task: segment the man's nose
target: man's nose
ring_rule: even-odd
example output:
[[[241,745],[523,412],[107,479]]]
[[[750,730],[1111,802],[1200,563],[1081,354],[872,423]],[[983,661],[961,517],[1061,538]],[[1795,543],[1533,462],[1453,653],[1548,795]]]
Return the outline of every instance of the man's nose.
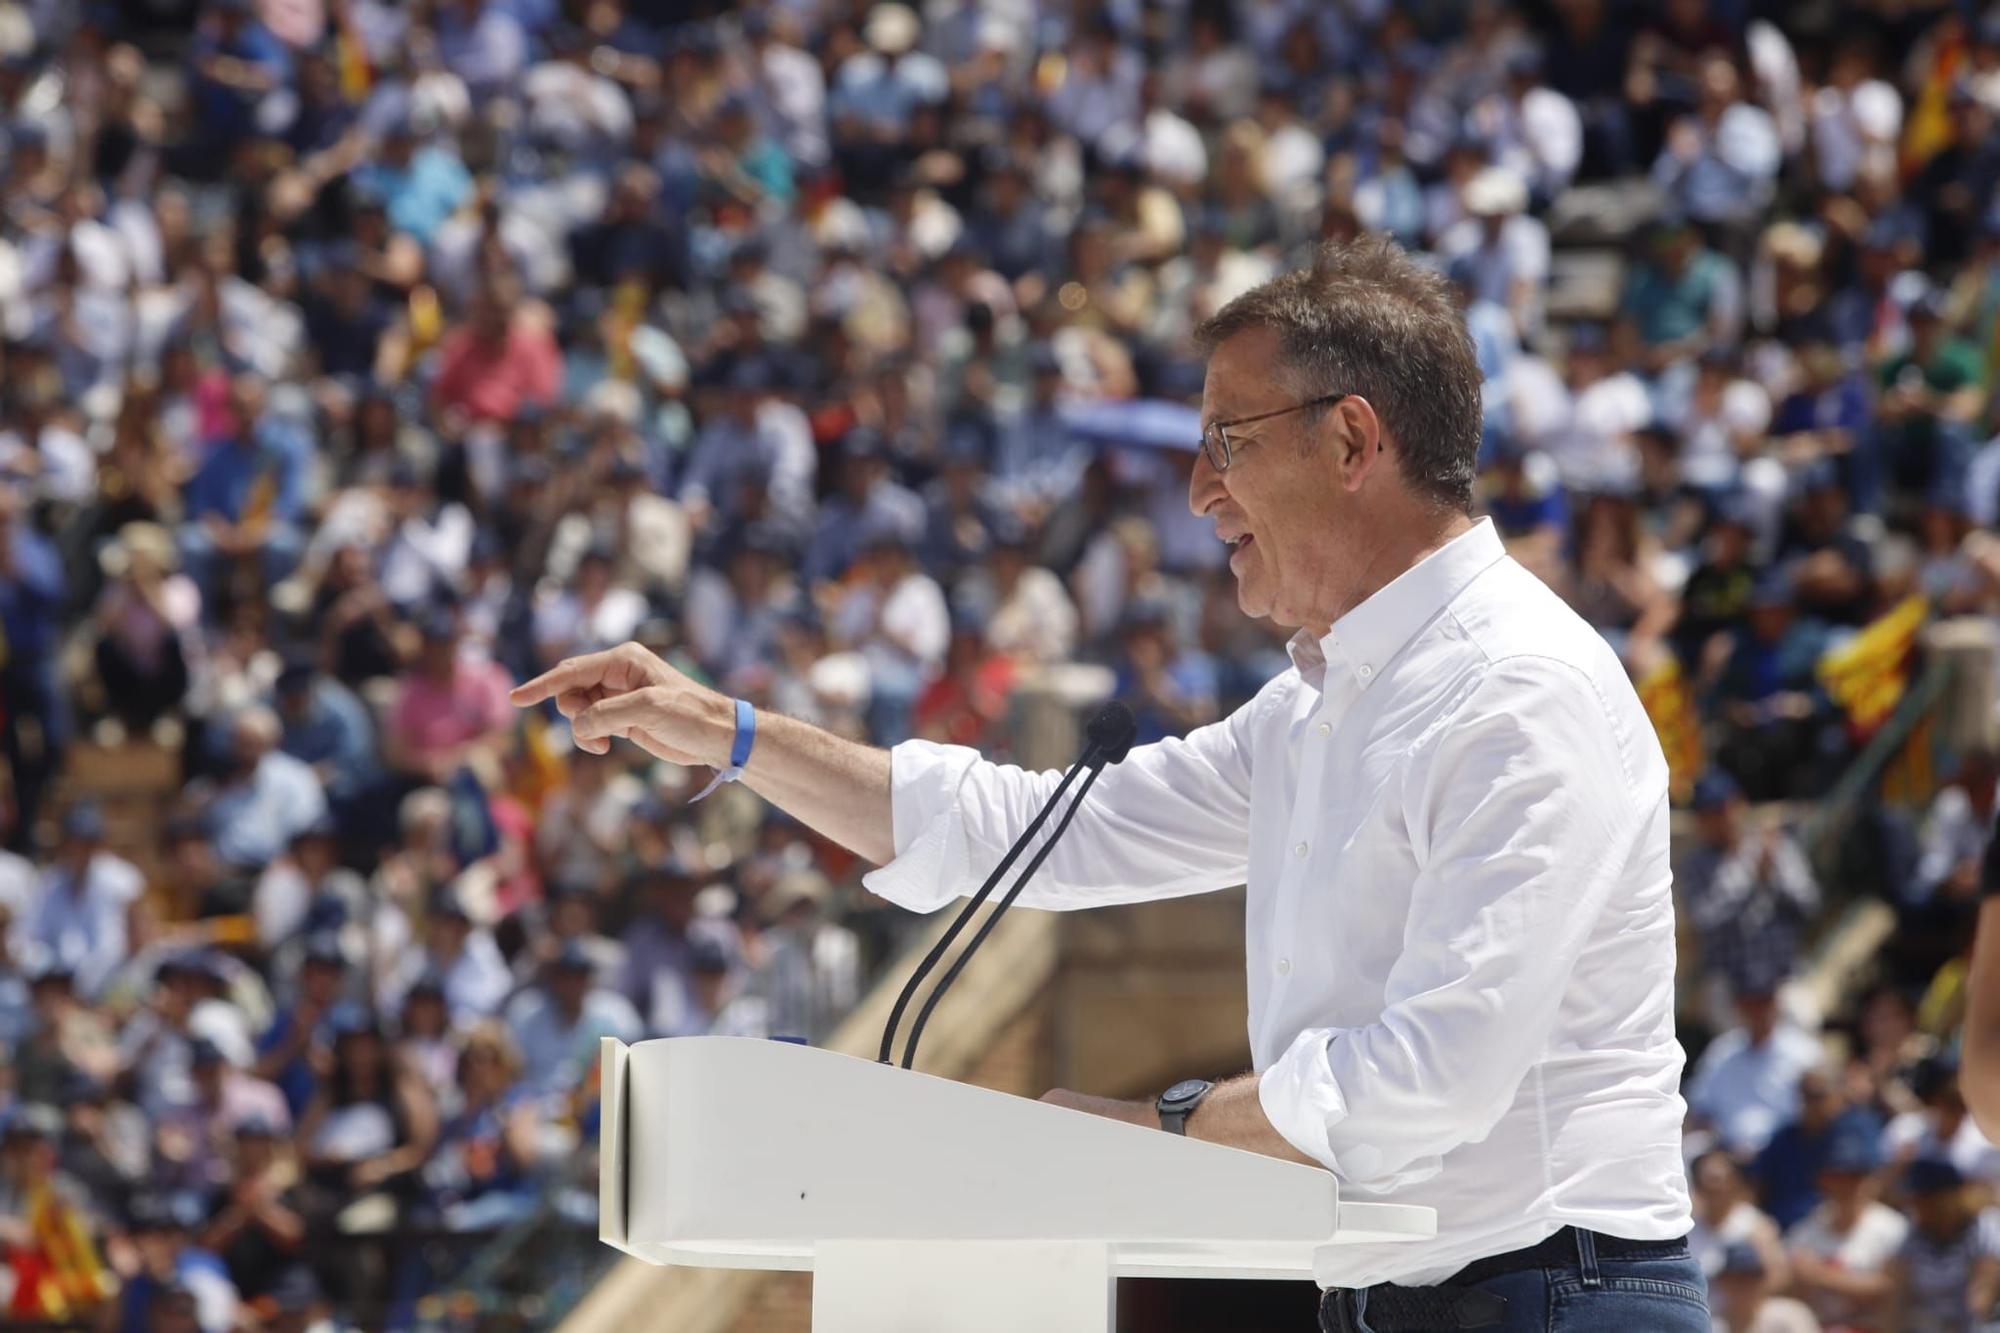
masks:
[[[1191,512],[1198,517],[1203,516],[1226,492],[1222,474],[1211,465],[1205,450],[1198,450],[1190,473],[1188,502]]]

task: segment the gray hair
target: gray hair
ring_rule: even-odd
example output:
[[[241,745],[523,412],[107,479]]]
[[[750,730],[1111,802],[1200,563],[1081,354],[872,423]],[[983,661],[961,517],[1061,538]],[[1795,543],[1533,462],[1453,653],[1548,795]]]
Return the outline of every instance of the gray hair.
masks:
[[[1282,274],[1235,298],[1194,330],[1196,345],[1210,353],[1237,334],[1268,328],[1278,336],[1281,378],[1301,400],[1339,391],[1366,398],[1396,446],[1399,469],[1412,488],[1468,513],[1482,428],[1481,373],[1460,309],[1445,279],[1386,240],[1365,237],[1349,243],[1329,243],[1320,249],[1312,266]]]

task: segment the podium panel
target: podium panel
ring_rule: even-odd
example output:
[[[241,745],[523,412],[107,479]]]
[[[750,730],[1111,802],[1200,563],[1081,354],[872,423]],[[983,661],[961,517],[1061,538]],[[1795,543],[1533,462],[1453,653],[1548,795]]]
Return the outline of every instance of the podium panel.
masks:
[[[988,1329],[1109,1329],[1116,1276],[1311,1279],[1314,1253],[1322,1246],[1426,1239],[1436,1234],[1433,1209],[1382,1203],[1342,1203],[1335,1177],[1321,1169],[1123,1123],[826,1050],[748,1038],[699,1037],[601,1045],[600,1239],[649,1263],[815,1271],[815,1327],[825,1333],[908,1328],[926,1333],[983,1333]]]

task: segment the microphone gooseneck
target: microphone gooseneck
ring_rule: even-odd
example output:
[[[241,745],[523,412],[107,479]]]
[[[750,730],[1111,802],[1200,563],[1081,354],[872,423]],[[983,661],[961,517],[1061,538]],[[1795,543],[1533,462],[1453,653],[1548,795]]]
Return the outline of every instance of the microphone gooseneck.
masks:
[[[924,972],[960,930],[1062,795],[1062,790],[1080,767],[1089,771],[1059,823],[930,994],[912,1026],[901,1065],[911,1069],[921,1035],[931,1013],[1003,915],[1024,890],[1068,828],[1088,792],[1107,764],[1121,761],[1130,750],[1137,724],[1128,706],[1113,701],[1097,711],[1085,729],[1088,741],[1084,752],[1036,820],[1010,850],[1006,858],[925,961]],[[902,999],[914,990],[914,980]]]

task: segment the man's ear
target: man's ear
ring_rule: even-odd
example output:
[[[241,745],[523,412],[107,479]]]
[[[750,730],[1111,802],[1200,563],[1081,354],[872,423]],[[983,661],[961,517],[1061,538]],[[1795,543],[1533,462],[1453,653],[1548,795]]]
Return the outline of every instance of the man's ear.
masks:
[[[1351,492],[1358,490],[1382,460],[1383,445],[1381,423],[1371,404],[1360,395],[1351,395],[1330,407],[1323,427],[1330,438],[1336,474],[1343,488]]]

